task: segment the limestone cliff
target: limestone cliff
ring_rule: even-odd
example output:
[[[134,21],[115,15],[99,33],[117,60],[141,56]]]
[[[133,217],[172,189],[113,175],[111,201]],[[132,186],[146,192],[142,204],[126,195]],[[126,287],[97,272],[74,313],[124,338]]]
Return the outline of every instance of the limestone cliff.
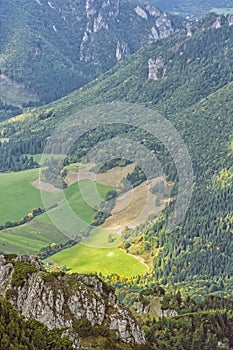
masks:
[[[116,338],[126,343],[133,344],[145,344],[145,338],[144,333],[140,328],[136,321],[129,311],[122,306],[117,299],[113,290],[104,283],[96,276],[81,275],[75,274],[70,275],[62,274],[51,274],[45,271],[43,265],[38,258],[27,256],[0,256],[0,294],[7,298],[27,319],[32,318],[43,323],[50,329],[56,328],[64,330],[63,334],[70,337],[74,344],[74,348],[79,348],[79,334],[75,334],[76,324],[81,320],[88,320],[92,326],[104,326],[110,330],[114,331]]]
[[[185,28],[186,20],[165,14],[154,7],[126,0],[32,0],[28,7],[28,0],[1,0],[2,19],[1,24],[2,44],[0,48],[1,70],[3,75],[20,85],[19,92],[24,86],[29,95],[40,102],[46,103],[59,98],[84,85],[114,66],[117,62],[136,52],[148,44],[170,35]],[[24,33],[17,41],[13,33]]]
[[[148,61],[148,79],[156,81],[156,80],[160,80],[164,79],[166,71],[164,60],[160,57],[159,57],[155,59],[150,58]]]
[[[86,22],[86,26],[80,47],[80,60],[86,62],[92,62],[99,64],[106,54],[109,55],[113,47],[115,48],[117,61],[121,60],[131,53],[139,49],[145,44],[155,42],[160,39],[165,38],[182,28],[173,23],[170,16],[160,11],[156,8],[150,5],[145,6],[143,5],[132,6],[132,4],[117,0],[104,0],[100,1],[86,0],[85,12]],[[98,32],[101,32],[101,37],[106,36],[109,41],[102,43],[102,55],[98,54],[100,50],[99,43],[100,45]],[[107,52],[106,47],[110,50]],[[131,36],[134,36],[133,41]]]

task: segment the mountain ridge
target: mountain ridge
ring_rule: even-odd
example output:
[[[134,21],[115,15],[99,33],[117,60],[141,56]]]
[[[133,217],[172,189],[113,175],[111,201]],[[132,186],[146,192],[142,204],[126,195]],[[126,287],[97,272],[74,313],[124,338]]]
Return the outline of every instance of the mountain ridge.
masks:
[[[216,293],[231,295],[232,280],[231,276],[232,256],[232,203],[230,199],[232,194],[231,181],[232,165],[232,113],[233,109],[231,96],[233,89],[232,63],[233,29],[230,17],[220,17],[209,14],[205,20],[207,31],[194,31],[192,37],[179,33],[141,50],[86,86],[68,96],[45,107],[31,110],[26,114],[2,124],[4,132],[3,136],[9,139],[9,145],[5,144],[1,147],[25,147],[25,152],[34,139],[42,146],[59,122],[76,113],[83,108],[100,103],[115,101],[138,103],[159,111],[175,126],[186,144],[193,162],[194,178],[195,185],[192,200],[184,222],[176,229],[173,235],[166,232],[167,219],[173,207],[167,209],[156,224],[146,223],[129,234],[135,241],[141,234],[141,240],[138,245],[126,238],[125,245],[129,247],[129,252],[137,251],[143,255],[147,246],[159,248],[159,256],[150,256],[153,262],[155,276],[159,282],[189,286],[194,275],[200,286],[205,282],[208,289],[214,289]],[[174,164],[167,154],[166,150],[146,136],[132,132],[132,137],[145,138],[146,145],[156,152],[158,159],[164,167],[164,172],[170,179],[178,184]],[[97,130],[77,145],[69,156],[69,161],[78,162],[93,145],[104,137],[108,137],[107,127],[106,130]],[[166,70],[166,78],[161,75],[158,80],[149,79],[148,60],[152,57],[153,61],[162,56]],[[121,136],[129,138],[131,131],[120,130]],[[118,132],[111,128],[110,135],[115,136]],[[220,27],[216,28],[216,21],[220,18]],[[35,145],[35,153],[42,149]],[[95,118],[94,109],[89,118]],[[65,146],[66,139],[60,140]]]
[[[120,60],[139,49],[146,44],[167,36],[185,27],[184,20],[165,14],[150,6],[140,6],[130,2],[115,0],[108,1],[104,0],[96,2],[85,0],[71,0],[66,4],[60,0],[55,2],[46,0],[36,1],[29,3],[25,0],[16,1],[12,0],[8,1],[3,0],[1,9],[2,29],[2,36],[0,42],[0,57],[1,71],[10,79],[24,85],[28,89],[36,95],[41,103],[47,103],[65,95],[90,81],[113,66]],[[15,10],[9,12],[9,8]]]
[[[0,294],[10,301],[13,306],[17,308],[26,319],[32,318],[44,324],[49,330],[58,329],[62,330],[63,335],[73,340],[74,349],[82,348],[79,341],[78,322],[82,320],[87,320],[86,327],[95,326],[105,328],[105,334],[107,329],[115,333],[115,341],[119,341],[131,345],[136,344],[140,345],[145,344],[145,335],[130,312],[121,305],[114,294],[114,290],[95,276],[72,274],[74,275],[51,274],[45,271],[44,267],[37,257],[30,256],[0,256]],[[85,335],[91,335],[90,328]]]

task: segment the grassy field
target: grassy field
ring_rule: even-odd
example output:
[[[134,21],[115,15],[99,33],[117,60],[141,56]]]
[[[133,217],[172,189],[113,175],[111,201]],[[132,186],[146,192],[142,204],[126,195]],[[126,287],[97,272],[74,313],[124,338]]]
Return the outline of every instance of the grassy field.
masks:
[[[62,265],[66,265],[66,267],[70,268],[72,272],[85,273],[89,273],[100,272],[105,275],[116,273],[127,277],[134,276],[140,274],[145,274],[147,270],[145,266],[136,259],[128,255],[123,251],[117,248],[100,248],[90,247],[82,244],[78,244],[70,248],[62,251],[51,257],[47,260],[55,264]]]
[[[40,248],[48,245],[54,242],[66,243],[67,237],[61,234],[61,232],[51,225],[44,223],[38,222],[34,220],[24,225],[0,231],[0,252],[8,253],[25,254],[37,254]]]
[[[112,190],[112,186],[108,186],[85,179],[73,184],[64,190],[65,198],[61,199],[61,193],[47,193],[52,204],[57,202],[58,206],[47,213],[40,215],[28,223],[24,225],[0,231],[0,252],[22,254],[37,254],[40,248],[48,245],[52,243],[65,243],[68,239],[77,234],[91,222],[95,213],[94,207],[102,201],[109,190]],[[131,276],[145,273],[147,269],[145,265],[133,257],[128,255],[117,247],[121,242],[120,237],[112,232],[112,230],[96,228],[91,233],[83,242],[61,252],[49,258],[54,264],[65,265],[74,272],[88,273],[101,272],[104,274],[116,273]],[[21,172],[5,174],[0,174],[1,178],[0,193],[1,193],[0,202],[1,223],[8,221],[16,221],[36,207],[44,207],[41,196],[40,190],[32,186],[32,182],[38,178],[39,170],[35,169]],[[53,224],[55,222],[57,226]]]
[[[31,185],[31,182],[37,179],[39,175],[39,169],[33,169],[31,170],[14,173],[0,174],[0,224],[3,224],[7,221],[16,221],[20,219],[33,209],[40,207],[44,207],[41,198],[40,191]],[[56,202],[57,194],[55,193],[51,193],[51,203]]]
[[[121,243],[121,239],[120,236],[112,232],[112,230],[96,228],[89,234],[89,236],[82,241],[82,244],[86,245],[90,247],[109,248],[117,247]]]
[[[223,15],[233,14],[233,7],[231,8],[213,8],[212,7],[211,12],[213,12],[220,15],[222,14]]]
[[[20,254],[27,253],[32,254],[38,252],[40,248],[52,243],[63,243],[69,239],[71,235],[76,235],[90,223],[96,211],[85,202],[88,201],[96,205],[103,199],[107,191],[111,190],[111,187],[94,183],[88,180],[83,180],[79,184],[75,184],[64,190],[66,201],[61,202],[59,205],[60,193],[47,193],[50,202],[59,204],[57,207],[50,211],[51,220],[47,213],[38,216],[27,224],[9,229],[0,231],[0,251],[8,253],[13,252]],[[6,221],[16,221],[27,214],[33,209],[39,207],[44,208],[41,196],[40,190],[32,186],[31,183],[38,178],[39,169],[35,169],[21,172],[4,174],[0,174],[0,191],[1,195],[0,200],[0,224],[5,224]],[[53,221],[58,224],[58,228],[53,225]]]
[[[108,275],[114,273],[128,277],[146,273],[147,267],[142,263],[122,250],[117,247],[121,242],[121,238],[110,230],[97,228],[91,232],[89,236],[85,239],[81,243],[60,252],[46,260],[46,262],[52,263],[53,268],[64,266],[64,265],[72,271],[70,272],[87,273],[91,273],[100,272],[105,275]]]
[[[64,169],[68,170],[69,171],[75,171],[85,169],[85,166],[83,164],[79,163],[73,163],[71,164],[70,164],[64,167]]]
[[[76,236],[81,230],[85,229],[92,220],[96,211],[92,208],[99,204],[103,199],[106,193],[113,188],[111,187],[102,185],[97,183],[97,184],[89,180],[83,180],[78,183],[76,183],[65,189],[65,196],[67,200],[63,202],[56,208],[50,211],[49,214],[45,213],[37,217],[36,220],[44,222],[48,224],[55,223],[68,238],[72,236]],[[89,202],[92,205],[88,205]]]

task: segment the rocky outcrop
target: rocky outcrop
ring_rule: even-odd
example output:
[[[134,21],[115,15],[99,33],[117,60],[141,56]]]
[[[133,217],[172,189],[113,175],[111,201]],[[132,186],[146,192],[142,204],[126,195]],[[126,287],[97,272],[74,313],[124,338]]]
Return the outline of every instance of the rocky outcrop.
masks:
[[[193,34],[191,29],[191,25],[188,23],[186,28],[187,30],[187,34],[185,34],[189,37],[192,37]]]
[[[177,311],[168,309],[166,310],[156,309],[156,311],[159,317],[176,317],[178,315]]]
[[[233,24],[233,15],[229,15],[228,18],[228,22],[231,27]]]
[[[9,77],[20,85],[16,90],[22,91],[25,96],[29,96],[24,103],[33,102],[47,103],[66,95],[75,90],[85,85],[110,69],[119,61],[136,52],[145,46],[178,31],[185,29],[186,20],[182,19],[173,21],[173,16],[165,14],[152,6],[125,0],[35,0],[30,2],[30,6],[21,7],[21,1],[3,0],[1,6],[3,13],[9,13],[9,20],[4,16],[1,22],[2,32],[9,33],[1,45],[1,69],[5,76]],[[14,33],[22,30],[25,34],[20,39],[23,45],[10,45],[14,39]],[[19,65],[23,68],[19,71],[13,67]],[[9,85],[8,81],[3,81],[4,85]],[[48,94],[46,86],[50,86]],[[28,70],[33,73],[29,76]],[[7,59],[10,54],[11,60]],[[9,27],[11,22],[13,27]]]
[[[96,39],[96,34],[102,30],[102,39],[103,37],[103,31],[110,34],[112,43],[114,42],[116,46],[116,59],[118,61],[126,57],[129,53],[129,47],[132,47],[132,43],[130,39],[130,31],[135,32],[135,36],[137,36],[138,47],[135,49],[140,49],[144,44],[151,43],[163,38],[167,37],[176,31],[180,29],[173,25],[168,15],[160,11],[151,5],[145,6],[137,6],[131,8],[131,4],[126,5],[118,1],[120,0],[103,0],[98,2],[91,0],[86,0],[86,29],[85,29],[80,47],[80,60],[87,62],[95,62],[97,65],[97,60],[95,51]],[[144,28],[142,33],[139,34],[138,26]],[[122,30],[125,26],[125,30],[124,37],[122,37]],[[130,27],[125,23],[129,21]],[[127,10],[128,16],[125,14]]]
[[[51,274],[45,271],[43,266],[39,259],[31,256],[9,257],[0,256],[0,294],[8,298],[10,301],[27,319],[32,318],[41,322],[51,329],[55,328],[64,330],[63,335],[68,335],[78,349],[79,341],[78,334],[70,333],[69,328],[74,326],[76,322],[85,319],[89,321],[92,326],[104,325],[115,332],[117,338],[127,343],[137,344],[141,344],[145,343],[145,337],[143,332],[130,312],[121,305],[117,299],[112,289],[95,276],[81,275],[75,274],[71,275],[59,274]],[[27,266],[33,268],[32,271],[28,270]]]
[[[160,39],[165,38],[169,36],[174,33],[174,29],[172,26],[171,20],[168,17],[166,13],[164,13],[156,19],[156,25],[159,31],[160,35]]]
[[[146,9],[151,16],[156,17],[161,15],[161,11],[160,13],[159,9],[155,8],[154,6],[148,5],[147,4]]]
[[[135,312],[139,314],[147,314],[153,312],[154,314],[154,312],[160,317],[173,317],[178,316],[178,312],[176,310],[166,309],[165,310],[159,307],[154,305],[153,301],[153,297],[152,296],[149,303],[145,305],[143,302],[135,302],[133,305]]]
[[[82,42],[80,46],[80,60],[83,61],[88,62],[93,59],[93,47],[94,43],[93,34],[98,32],[101,30],[109,30],[109,24],[115,21],[119,13],[119,0],[103,0],[101,4],[93,0],[86,0],[86,28],[84,33]]]
[[[148,78],[149,80],[153,80],[155,81],[163,79],[165,75],[165,71],[166,72],[164,60],[161,58],[159,57],[155,59],[150,58],[148,61]]]
[[[133,306],[136,313],[143,314],[143,313],[145,314],[149,313],[150,309],[150,303],[149,305],[145,305],[141,302],[135,302]]]
[[[5,296],[7,291],[10,287],[10,284],[12,279],[13,271],[14,271],[13,266],[11,263],[6,264],[6,259],[3,257],[5,256],[0,256],[0,295],[1,293],[4,297]]]
[[[140,6],[136,6],[138,7],[135,7],[134,12],[135,10],[136,14],[146,20],[148,19],[147,12],[146,14],[145,10],[143,10]]]
[[[16,262],[22,262],[27,264],[33,266],[39,270],[44,271],[45,271],[44,265],[43,264],[40,259],[34,256],[24,255],[20,255],[22,256],[17,256],[15,259]]]
[[[221,28],[221,17],[217,17],[216,20],[213,25],[214,28],[217,29]]]
[[[130,53],[128,46],[128,45],[123,42],[118,41],[116,51],[116,55],[117,61],[119,61],[127,57]]]

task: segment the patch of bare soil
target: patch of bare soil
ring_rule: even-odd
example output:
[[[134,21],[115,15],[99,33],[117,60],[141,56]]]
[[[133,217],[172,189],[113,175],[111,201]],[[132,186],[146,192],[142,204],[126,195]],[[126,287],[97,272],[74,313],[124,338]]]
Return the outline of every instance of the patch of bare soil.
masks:
[[[124,167],[116,167],[112,169],[111,169],[104,173],[100,173],[96,174],[95,172],[91,170],[93,168],[93,164],[87,164],[86,166],[85,164],[85,169],[78,171],[69,171],[67,175],[65,180],[68,186],[72,185],[74,183],[84,179],[89,179],[108,186],[116,187],[120,182],[123,178],[127,176],[127,174],[132,172],[135,166],[135,164],[129,164],[128,166]]]
[[[124,227],[126,226],[133,228],[145,222],[151,214],[159,216],[166,205],[166,203],[170,201],[170,199],[161,199],[158,206],[157,195],[151,193],[150,189],[159,181],[161,181],[161,178],[154,178],[143,183],[120,196],[116,200],[116,204],[111,213],[111,217],[107,218],[100,228],[109,229],[113,230],[117,234],[121,234]],[[125,167],[116,167],[105,172],[96,174],[93,170],[94,164],[89,163],[85,165],[85,169],[74,171],[69,171],[65,180],[68,186],[83,179],[88,179],[108,186],[116,187],[120,182],[124,178],[133,171],[135,164],[131,164]]]
[[[151,214],[159,215],[165,207],[166,203],[170,200],[167,199],[161,200],[159,206],[155,204],[158,196],[151,193],[150,188],[154,186],[161,178],[156,178],[145,182],[125,193],[121,196],[116,199],[116,204],[111,213],[111,216],[105,220],[105,222],[99,227],[113,229],[116,233],[120,234],[123,228],[126,226],[133,228],[145,222]]]
[[[38,179],[36,180],[31,183],[32,185],[33,186],[38,189],[46,192],[55,193],[61,192],[61,189],[57,188],[51,184],[49,183],[44,182]]]

